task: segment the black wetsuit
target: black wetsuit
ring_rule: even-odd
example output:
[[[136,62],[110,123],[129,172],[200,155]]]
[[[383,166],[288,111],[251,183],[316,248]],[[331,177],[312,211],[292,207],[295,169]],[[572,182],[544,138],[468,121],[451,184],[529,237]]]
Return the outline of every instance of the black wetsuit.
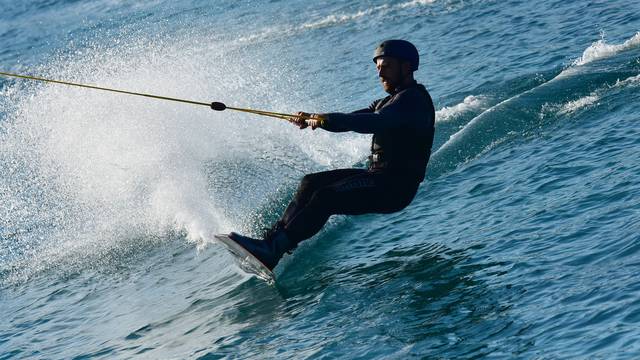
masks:
[[[419,184],[423,181],[432,146],[434,133],[435,112],[431,97],[423,85],[416,83],[382,99],[376,100],[367,108],[349,114],[339,113],[322,114],[326,117],[322,129],[334,132],[352,131],[373,134],[370,159],[368,169],[342,169],[310,174],[303,178],[295,196],[278,223],[278,227],[283,227],[288,237],[296,243],[315,235],[333,214],[357,215],[368,213],[389,213],[398,211],[404,208],[413,200]]]

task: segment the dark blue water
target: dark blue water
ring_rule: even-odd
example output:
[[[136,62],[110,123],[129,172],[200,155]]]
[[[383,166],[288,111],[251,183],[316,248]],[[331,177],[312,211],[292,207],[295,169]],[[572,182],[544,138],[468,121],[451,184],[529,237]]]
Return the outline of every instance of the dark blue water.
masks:
[[[427,177],[412,205],[397,214],[334,218],[321,234],[303,244],[277,267],[275,286],[241,273],[225,250],[212,241],[212,234],[234,230],[254,234],[278,217],[305,172],[362,165],[367,155],[368,136],[301,131],[286,123],[239,113],[215,113],[207,108],[0,77],[0,337],[0,358],[446,358],[636,358],[640,357],[640,141],[640,4],[636,1],[367,1],[353,2],[257,1],[179,2],[61,1],[0,2],[0,70],[204,101],[283,112],[356,110],[383,96],[371,57],[374,46],[383,39],[401,37],[416,43],[423,60],[416,77],[430,89],[438,110],[436,142]]]

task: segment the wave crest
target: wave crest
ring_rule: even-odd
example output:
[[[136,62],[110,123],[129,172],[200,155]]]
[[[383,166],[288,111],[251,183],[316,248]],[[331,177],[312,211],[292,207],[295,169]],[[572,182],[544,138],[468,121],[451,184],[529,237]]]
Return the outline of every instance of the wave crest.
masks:
[[[596,60],[612,56],[620,52],[640,46],[640,31],[632,37],[621,44],[607,44],[603,38],[595,42],[584,51],[581,57],[574,61],[571,65],[578,66],[587,64]]]
[[[436,122],[444,122],[449,121],[455,118],[459,115],[463,113],[479,109],[486,104],[486,97],[480,96],[469,95],[462,101],[464,102],[451,106],[442,108],[436,112]]]

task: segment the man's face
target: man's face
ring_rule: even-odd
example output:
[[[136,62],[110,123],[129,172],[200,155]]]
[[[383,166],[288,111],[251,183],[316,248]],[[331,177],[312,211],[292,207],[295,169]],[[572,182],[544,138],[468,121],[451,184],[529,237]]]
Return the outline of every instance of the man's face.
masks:
[[[395,91],[396,88],[402,85],[404,78],[401,63],[398,59],[385,56],[383,56],[376,59],[376,67],[384,89],[387,93],[391,93]]]

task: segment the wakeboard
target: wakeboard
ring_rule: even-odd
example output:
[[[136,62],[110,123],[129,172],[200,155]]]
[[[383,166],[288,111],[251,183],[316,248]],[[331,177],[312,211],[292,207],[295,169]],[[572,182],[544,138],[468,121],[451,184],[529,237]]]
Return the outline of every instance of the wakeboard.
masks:
[[[243,247],[230,238],[228,234],[218,234],[214,236],[219,242],[225,246],[234,257],[234,259],[238,266],[245,272],[256,276],[271,285],[275,283],[275,277],[272,271],[253,255]]]

